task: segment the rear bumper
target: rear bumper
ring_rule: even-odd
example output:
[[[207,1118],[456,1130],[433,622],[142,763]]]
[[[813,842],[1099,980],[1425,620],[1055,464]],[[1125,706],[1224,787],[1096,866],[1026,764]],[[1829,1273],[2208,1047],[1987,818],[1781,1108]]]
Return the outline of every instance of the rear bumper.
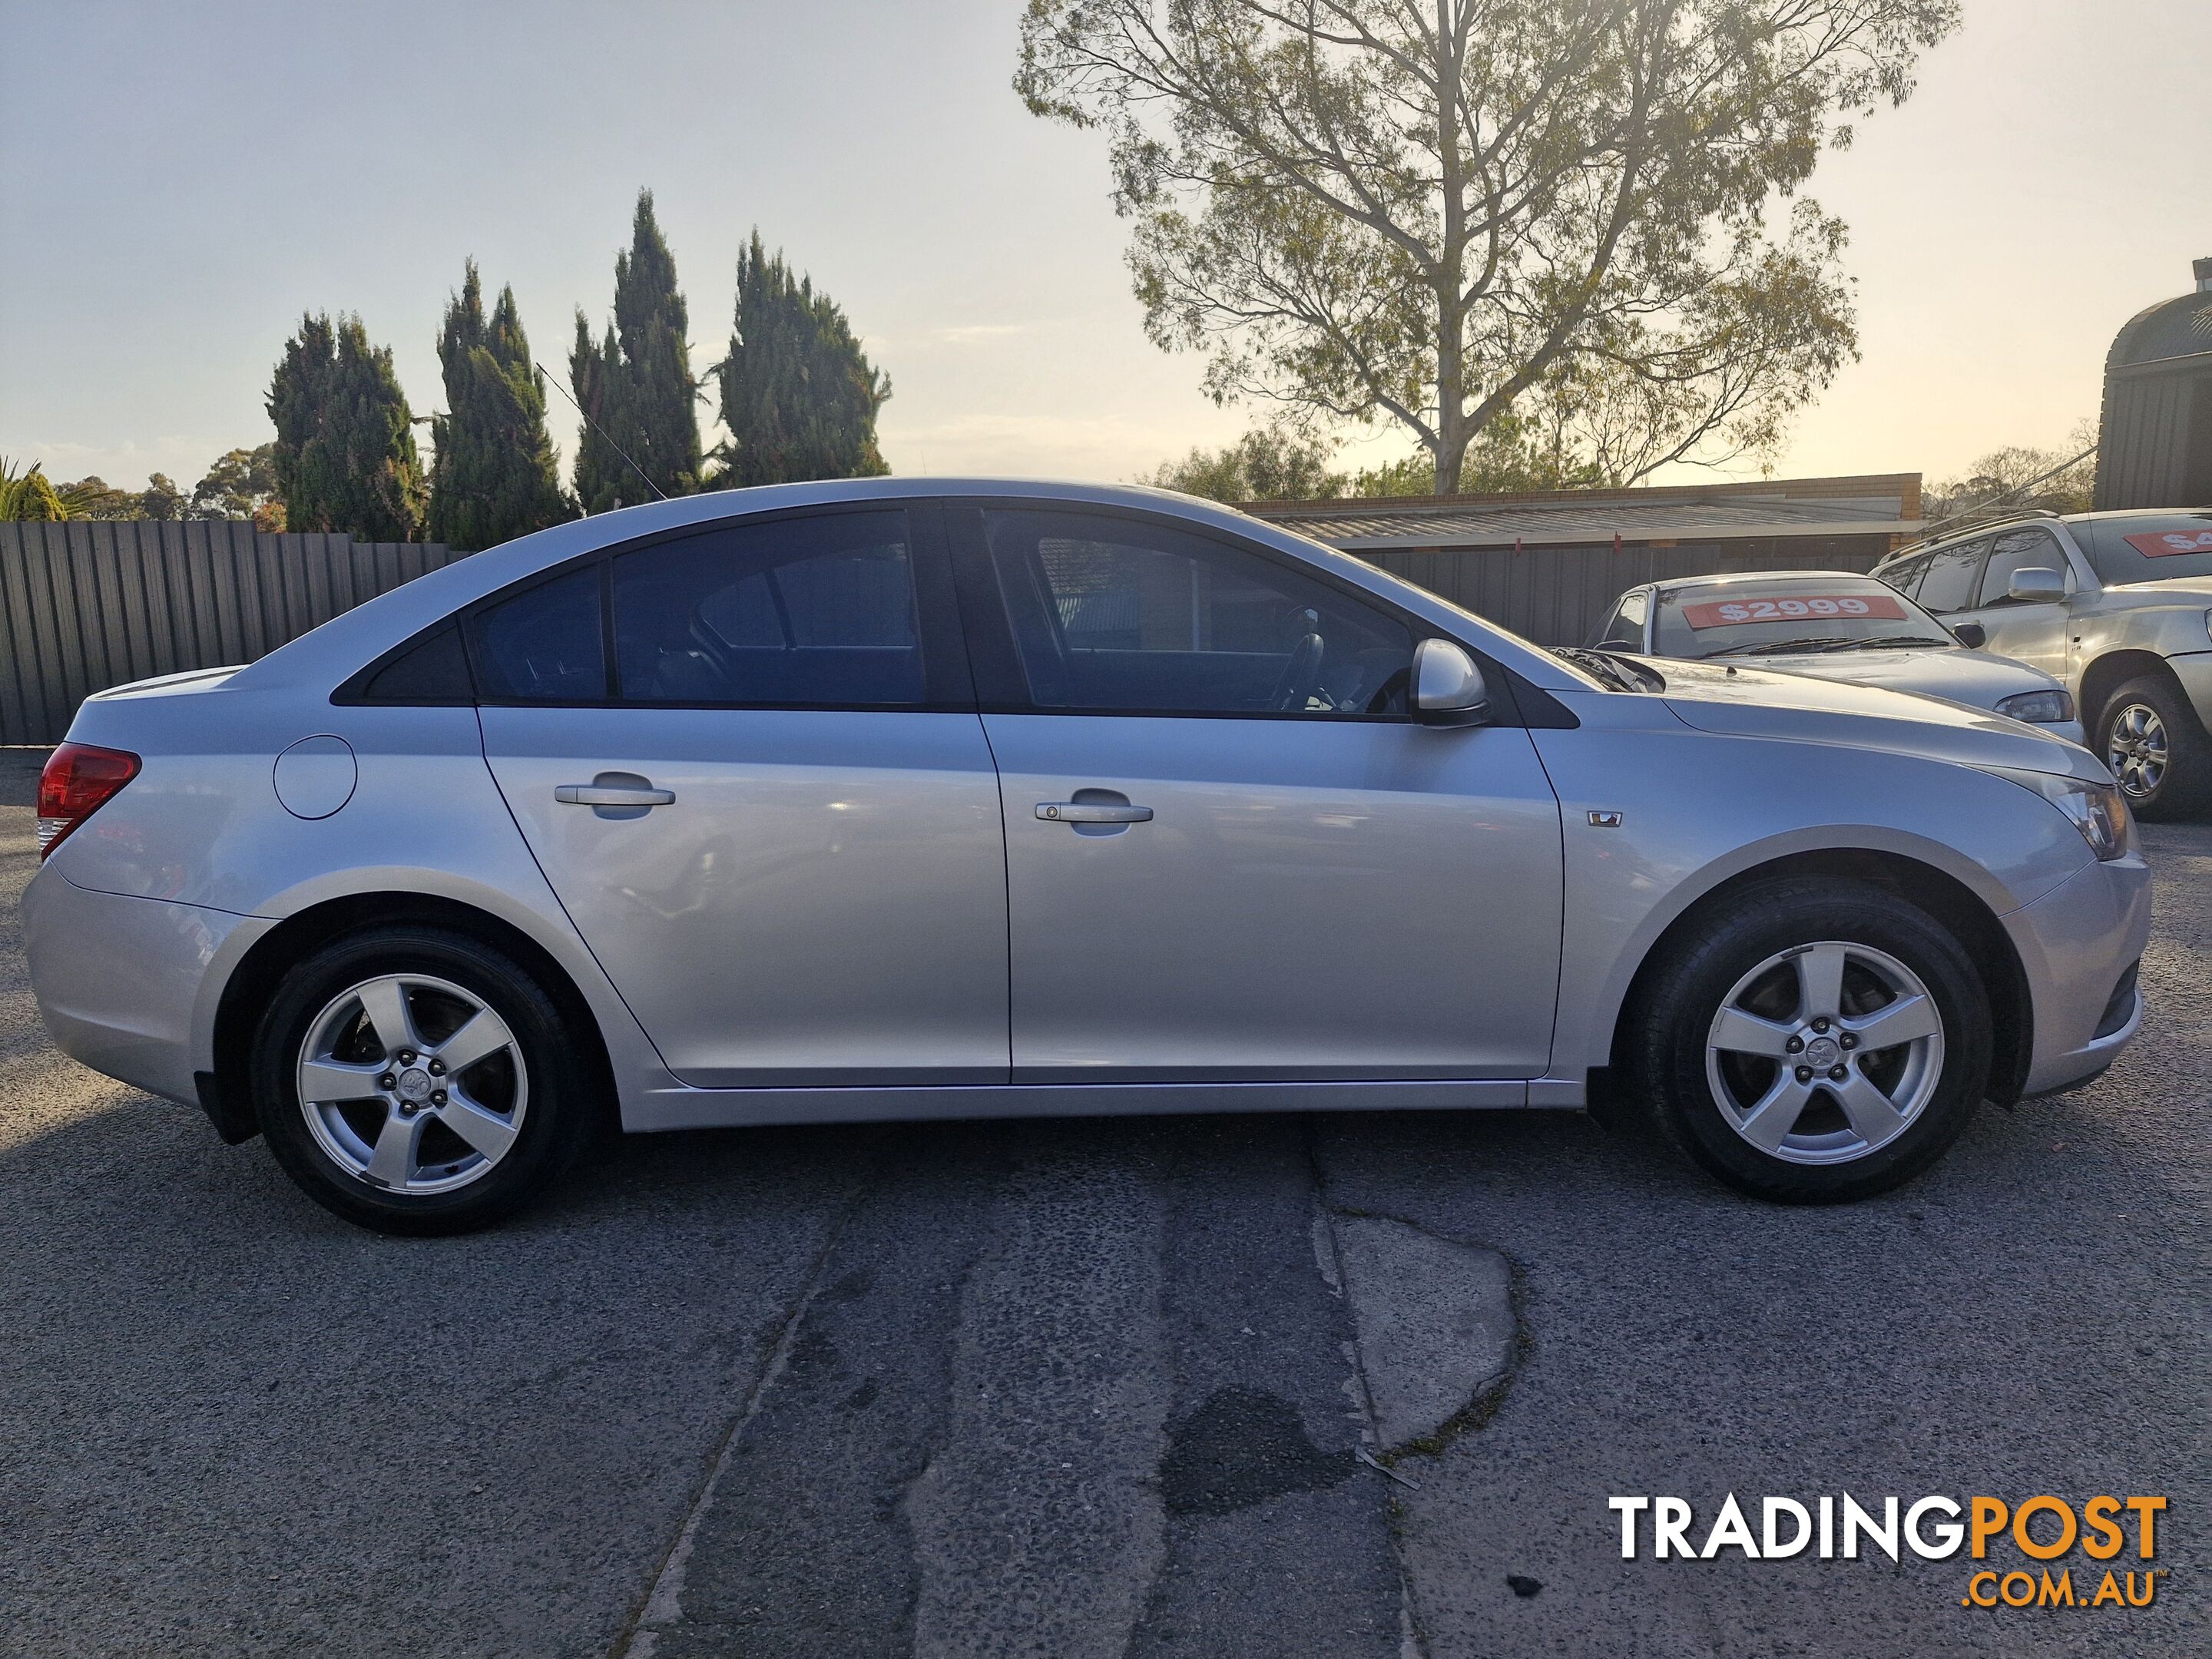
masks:
[[[97,892],[76,886],[51,866],[38,872],[24,892],[21,914],[32,987],[46,1027],[58,1046],[86,1066],[156,1095],[198,1105],[195,1072],[211,1069],[215,1006],[232,965],[275,922],[198,906]]]
[[[2104,1069],[2136,1034],[2145,1015],[2140,988],[2127,987],[2127,1006],[2115,1008],[2117,994],[2144,953],[2150,931],[2151,885],[2148,868],[2138,853],[2085,867],[2044,897],[2003,918],[2028,979],[2034,1034],[2023,1095],[2048,1093],[2079,1083]]]

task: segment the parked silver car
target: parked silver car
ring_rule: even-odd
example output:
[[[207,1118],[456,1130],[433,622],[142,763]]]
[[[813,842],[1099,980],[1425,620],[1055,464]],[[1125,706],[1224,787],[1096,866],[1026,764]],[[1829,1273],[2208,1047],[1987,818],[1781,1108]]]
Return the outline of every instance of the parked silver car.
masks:
[[[1978,1101],[2063,1088],[2102,1069],[2138,1028],[2149,883],[2118,791],[2083,750],[2024,726],[1926,699],[1794,677],[1540,650],[1349,556],[1209,504],[1151,490],[883,479],[696,495],[568,524],[456,562],[347,613],[247,667],[145,682],[88,700],[40,785],[43,863],[23,902],[32,980],[51,1031],[70,1054],[146,1090],[199,1103],[229,1141],[257,1133],[315,1199],[364,1225],[416,1233],[483,1224],[538,1189],[611,1115],[627,1129],[1012,1114],[1649,1103],[1689,1153],[1740,1188],[1781,1200],[1842,1200],[1890,1188],[1939,1157]]]
[[[1988,523],[1945,537],[1877,567],[1874,574],[1962,632],[1979,632],[1990,649],[2051,673],[2072,691],[2094,750],[2106,761],[2137,811],[2148,817],[2172,816],[2212,805],[2212,511],[2098,513]]]
[[[1593,647],[1657,657],[1759,665],[1793,673],[1943,697],[2041,726],[2077,744],[2083,737],[2071,695],[2048,673],[1967,646],[1911,601],[1871,577],[1839,572],[1795,571],[1705,575],[1646,584],[1627,590],[1593,633]]]

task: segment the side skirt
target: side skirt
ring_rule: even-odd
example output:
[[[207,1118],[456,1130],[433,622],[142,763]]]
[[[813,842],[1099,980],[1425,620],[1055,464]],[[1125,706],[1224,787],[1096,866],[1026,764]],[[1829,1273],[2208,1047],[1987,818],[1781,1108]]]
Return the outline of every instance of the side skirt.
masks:
[[[1371,1082],[1164,1083],[720,1089],[665,1086],[635,1092],[624,1103],[623,1127],[632,1133],[721,1127],[916,1120],[1248,1112],[1517,1109],[1533,1106],[1573,1109],[1584,1104],[1580,1082],[1480,1079]]]

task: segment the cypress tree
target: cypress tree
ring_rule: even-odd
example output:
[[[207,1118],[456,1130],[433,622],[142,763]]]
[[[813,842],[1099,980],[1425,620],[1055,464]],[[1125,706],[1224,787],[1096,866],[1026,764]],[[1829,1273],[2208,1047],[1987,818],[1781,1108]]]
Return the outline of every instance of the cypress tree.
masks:
[[[278,494],[284,503],[286,524],[294,532],[343,532],[367,540],[412,540],[422,527],[423,489],[408,404],[398,383],[389,348],[371,346],[358,315],[306,315],[276,368],[266,407],[277,432],[273,459]]]
[[[732,486],[886,474],[889,471],[878,447],[875,428],[877,412],[891,394],[889,379],[870,365],[840,307],[804,277],[794,280],[781,253],[769,257],[757,229],[738,263],[734,332],[719,374],[722,418],[732,436],[720,452],[727,463],[715,482]]]
[[[580,311],[571,361],[572,383],[579,404],[659,490],[671,496],[696,491],[703,464],[696,405],[697,385],[689,368],[688,310],[677,283],[673,258],[655,221],[651,191],[641,190],[635,215],[631,246],[616,256],[614,319],[602,343],[594,343]],[[592,513],[653,497],[651,491],[624,461],[587,426],[580,441],[574,488],[584,510]]]
[[[434,418],[428,534],[462,552],[479,550],[571,516],[558,488],[556,467],[545,428],[544,386],[534,368],[511,288],[503,289],[488,320],[483,311],[478,269],[472,258],[466,262],[464,289],[448,305],[438,343],[448,411]]]

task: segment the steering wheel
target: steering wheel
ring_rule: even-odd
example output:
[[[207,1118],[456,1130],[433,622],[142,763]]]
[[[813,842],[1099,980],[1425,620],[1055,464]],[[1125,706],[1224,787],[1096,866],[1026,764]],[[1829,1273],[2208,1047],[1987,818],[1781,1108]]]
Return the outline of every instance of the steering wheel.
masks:
[[[1320,634],[1308,631],[1294,646],[1271,696],[1269,706],[1276,711],[1289,711],[1301,705],[1318,686],[1320,670],[1324,653],[1324,641]]]

